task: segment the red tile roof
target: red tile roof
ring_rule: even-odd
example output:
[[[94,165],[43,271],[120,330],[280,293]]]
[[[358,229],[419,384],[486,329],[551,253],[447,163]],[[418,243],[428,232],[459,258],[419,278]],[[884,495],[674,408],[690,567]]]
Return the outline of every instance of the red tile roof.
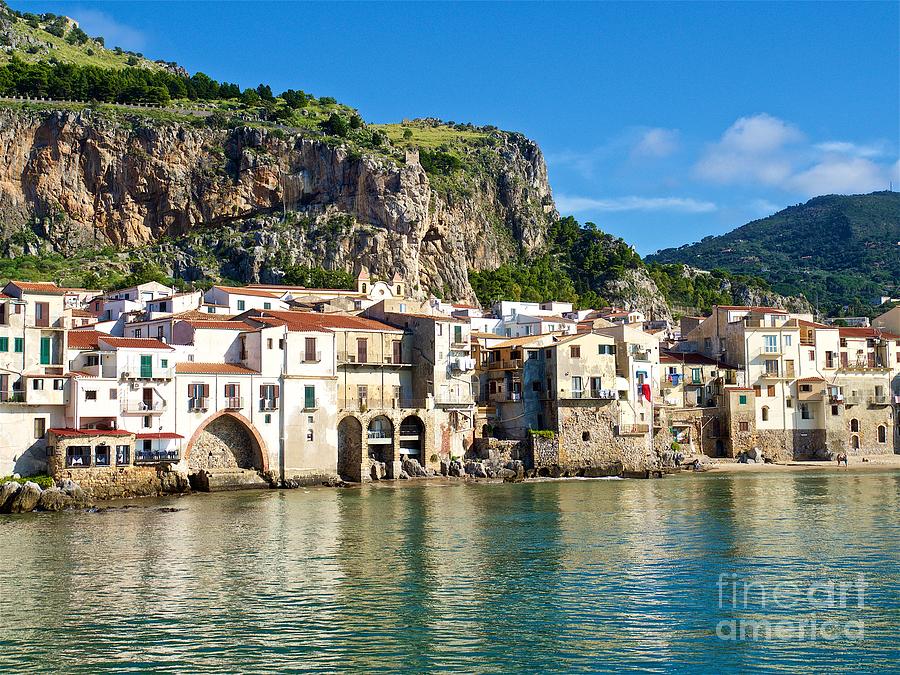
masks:
[[[381,322],[353,315],[290,311],[278,311],[262,310],[245,315],[245,319],[258,321],[272,325],[286,325],[289,331],[310,331],[329,332],[334,329],[343,330],[360,330],[402,333],[402,330]]]
[[[69,349],[96,349],[99,347],[98,340],[102,337],[106,338],[109,337],[107,334],[99,332],[95,330],[74,330],[67,333]]]
[[[681,352],[663,352],[660,357],[660,361],[669,363],[673,362],[697,365],[723,365],[713,359],[697,353]]]
[[[64,295],[72,289],[63,288],[52,282],[37,282],[15,281],[10,281],[9,284],[14,286],[27,293],[58,295]]]
[[[181,374],[226,374],[245,375],[258,374],[258,371],[250,369],[238,364],[211,363],[197,362],[180,362],[175,365],[176,373]]]
[[[98,339],[112,347],[119,348],[152,349],[157,349],[174,350],[171,346],[155,338],[129,338],[113,337],[105,335]]]
[[[150,432],[135,433],[135,438],[140,440],[147,439],[174,440],[183,439],[184,436],[171,432],[158,432],[156,433]]]
[[[101,429],[85,429],[63,428],[52,428],[48,431],[59,437],[78,437],[101,436],[131,436],[132,432],[116,429],[107,430]]]
[[[804,320],[798,320],[798,324],[804,327],[820,329],[836,329],[838,327]]]
[[[210,329],[227,330],[250,331],[256,330],[256,328],[251,326],[243,321],[221,320],[192,320],[185,321],[196,329]]]
[[[878,328],[868,327],[839,327],[839,337],[860,338],[873,338],[900,339],[900,335],[896,335]]]

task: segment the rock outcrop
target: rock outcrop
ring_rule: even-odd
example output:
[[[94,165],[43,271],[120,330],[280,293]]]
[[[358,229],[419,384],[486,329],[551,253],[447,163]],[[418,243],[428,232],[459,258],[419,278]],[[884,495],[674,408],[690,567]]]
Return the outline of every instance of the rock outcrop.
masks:
[[[7,109],[0,111],[0,222],[5,223],[8,255],[51,250],[67,254],[86,246],[138,247],[166,240],[178,254],[171,259],[161,255],[159,261],[172,272],[189,274],[212,262],[207,249],[184,247],[184,236],[193,233],[244,250],[239,280],[251,282],[278,275],[270,260],[354,271],[364,264],[374,275],[391,276],[399,270],[418,294],[440,290],[457,299],[473,299],[466,270],[493,268],[517,254],[541,248],[547,223],[556,216],[543,157],[537,145],[518,134],[489,131],[489,149],[479,149],[470,159],[475,167],[464,190],[436,187],[414,151],[402,161],[398,149],[363,154],[307,131],[249,128],[219,129],[211,125],[152,120],[146,117],[83,111]],[[249,233],[249,237],[234,237],[235,232]]]

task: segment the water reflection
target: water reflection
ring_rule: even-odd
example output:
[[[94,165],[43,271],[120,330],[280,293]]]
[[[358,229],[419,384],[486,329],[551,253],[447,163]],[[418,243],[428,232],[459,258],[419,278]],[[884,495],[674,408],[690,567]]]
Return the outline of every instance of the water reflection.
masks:
[[[583,481],[496,485],[371,486],[340,491],[320,489],[192,496],[101,513],[38,514],[0,519],[4,572],[0,579],[0,671],[51,667],[61,670],[135,669],[258,672],[285,669],[330,672],[340,669],[468,672],[641,669],[818,671],[823,668],[890,667],[896,657],[894,638],[900,611],[897,596],[900,474],[814,473],[686,476],[657,481]],[[866,573],[866,641],[842,644],[840,649],[797,641],[723,642],[714,633],[719,620],[760,615],[760,608],[720,607],[716,581],[723,572],[745,579],[806,584],[823,579],[843,579],[858,572]],[[841,620],[861,614],[851,608],[831,613]]]

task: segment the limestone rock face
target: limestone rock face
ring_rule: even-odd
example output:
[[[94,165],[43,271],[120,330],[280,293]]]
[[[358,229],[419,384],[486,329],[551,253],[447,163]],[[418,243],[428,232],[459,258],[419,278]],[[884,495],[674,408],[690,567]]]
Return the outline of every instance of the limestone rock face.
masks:
[[[30,480],[22,485],[21,489],[15,494],[10,503],[9,513],[24,513],[32,511],[36,508],[40,500],[42,491],[39,485]]]
[[[0,513],[8,513],[12,501],[15,496],[21,489],[21,484],[16,481],[6,481],[0,488]]]
[[[60,511],[66,508],[72,504],[73,500],[66,492],[56,487],[52,487],[45,490],[41,493],[37,508],[43,511]]]
[[[456,299],[474,300],[466,270],[494,268],[519,252],[529,252],[542,247],[547,224],[556,216],[543,157],[537,145],[517,134],[492,131],[492,168],[480,173],[471,192],[437,191],[414,152],[403,163],[389,156],[360,154],[308,134],[246,128],[228,130],[123,116],[114,118],[89,111],[0,111],[0,224],[6,239],[27,227],[37,235],[6,249],[8,255],[51,250],[68,253],[86,245],[139,246],[171,238],[179,252],[172,260],[159,259],[173,271],[200,273],[210,256],[193,255],[181,236],[201,232],[226,244],[242,226],[259,238],[252,246],[241,245],[244,262],[239,280],[251,282],[277,275],[277,260],[356,272],[362,264],[377,276],[404,275],[416,295],[439,289]],[[340,216],[347,225],[317,238],[309,233]],[[268,235],[267,217],[288,224],[274,237]],[[303,225],[292,229],[290,213]]]

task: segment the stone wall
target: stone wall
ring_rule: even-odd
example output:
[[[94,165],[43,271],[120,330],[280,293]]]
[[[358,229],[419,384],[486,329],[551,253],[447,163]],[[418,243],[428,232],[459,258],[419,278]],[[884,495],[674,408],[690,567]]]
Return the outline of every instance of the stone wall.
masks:
[[[191,473],[207,469],[263,468],[259,448],[248,429],[239,420],[226,415],[214,420],[200,433],[190,450],[188,464]]]
[[[101,467],[62,469],[54,472],[53,477],[58,481],[69,479],[77,483],[91,499],[99,500],[151,496],[189,492],[187,477],[170,469],[164,465],[146,466]]]
[[[556,467],[565,474],[588,475],[619,474],[623,472],[641,472],[658,466],[657,456],[653,449],[650,434],[622,435],[617,433],[618,417],[618,405],[598,406],[591,401],[582,405],[558,406],[557,428],[556,435],[553,439],[531,436],[533,467],[539,471],[543,468]]]
[[[466,454],[467,459],[471,453],[473,459],[486,460],[503,465],[511,461],[520,460],[524,461],[530,456],[529,445],[526,441],[516,440],[503,440],[492,438],[477,438],[473,443],[470,453]]]

